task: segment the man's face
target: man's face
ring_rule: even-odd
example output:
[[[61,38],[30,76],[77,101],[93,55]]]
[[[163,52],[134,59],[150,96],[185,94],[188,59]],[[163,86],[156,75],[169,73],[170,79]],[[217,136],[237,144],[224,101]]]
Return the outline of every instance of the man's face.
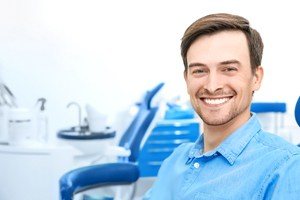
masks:
[[[250,58],[246,36],[240,31],[223,31],[212,35],[203,36],[194,41],[187,52],[187,58],[188,68],[184,75],[187,86],[187,90],[190,96],[191,102],[195,110],[202,119],[205,124],[214,126],[223,125],[229,122],[248,119],[250,116],[250,105],[252,98],[252,93],[260,87],[263,72],[260,66],[256,71],[254,75],[251,71]]]

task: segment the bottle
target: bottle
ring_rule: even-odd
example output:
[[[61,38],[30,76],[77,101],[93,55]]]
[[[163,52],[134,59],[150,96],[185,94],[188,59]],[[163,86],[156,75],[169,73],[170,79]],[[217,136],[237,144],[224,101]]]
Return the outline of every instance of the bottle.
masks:
[[[35,141],[34,142],[35,137],[34,122],[33,124],[34,119],[34,116],[32,110],[27,108],[11,108],[8,117],[9,125],[8,123],[8,128],[9,144],[15,146],[27,146],[32,145]]]
[[[37,102],[41,102],[41,105],[37,114],[37,137],[39,142],[46,143],[48,140],[48,117],[46,113],[45,108],[46,99],[44,98],[39,98]]]

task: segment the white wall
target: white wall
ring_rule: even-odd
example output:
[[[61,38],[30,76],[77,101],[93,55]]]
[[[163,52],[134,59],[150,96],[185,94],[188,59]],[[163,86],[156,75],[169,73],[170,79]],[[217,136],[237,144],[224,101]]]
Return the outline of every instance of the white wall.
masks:
[[[185,95],[185,87],[182,75],[183,67],[179,50],[180,40],[184,31],[188,25],[203,15],[215,12],[229,12],[242,15],[250,20],[252,24],[262,35],[265,45],[263,64],[265,68],[265,77],[262,88],[255,96],[256,101],[284,101],[288,103],[288,111],[291,116],[297,98],[300,94],[299,68],[299,60],[300,32],[299,25],[300,13],[296,1],[279,1],[270,3],[257,0],[241,1],[218,0],[176,1],[150,1],[114,0],[110,1],[90,0],[81,1],[67,0],[0,0],[0,75],[15,94],[20,106],[33,107],[37,98],[44,97],[48,98],[47,107],[50,117],[51,133],[53,137],[58,129],[76,123],[75,109],[66,110],[67,103],[71,101],[77,101],[83,106],[87,103],[92,104],[105,114],[114,115],[140,97],[143,91],[161,81],[167,82],[166,96]]]

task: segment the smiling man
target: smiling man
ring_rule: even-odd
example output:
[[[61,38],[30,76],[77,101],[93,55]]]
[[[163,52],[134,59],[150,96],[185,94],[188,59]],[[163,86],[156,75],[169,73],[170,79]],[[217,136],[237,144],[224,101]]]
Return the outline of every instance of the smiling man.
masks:
[[[163,200],[180,200],[205,199],[209,200],[226,199],[290,199],[300,199],[300,152],[299,148],[270,133],[263,131],[255,114],[250,112],[250,106],[254,92],[260,88],[263,75],[263,70],[261,63],[263,48],[263,42],[258,32],[250,26],[248,21],[240,16],[220,13],[206,16],[194,22],[185,32],[181,44],[181,52],[185,68],[184,77],[193,107],[203,122],[203,132],[195,143],[184,144],[178,147],[169,158],[165,160],[159,172],[157,180],[153,186],[146,195],[144,199]]]

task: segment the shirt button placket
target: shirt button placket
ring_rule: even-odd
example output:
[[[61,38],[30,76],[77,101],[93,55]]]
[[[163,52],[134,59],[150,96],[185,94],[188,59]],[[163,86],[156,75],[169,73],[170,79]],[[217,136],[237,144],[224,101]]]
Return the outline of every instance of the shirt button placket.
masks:
[[[198,172],[200,167],[200,165],[199,161],[195,161],[195,162],[190,164],[189,167],[189,168],[184,177],[184,180],[182,184],[182,187],[180,187],[181,191],[180,199],[184,199],[187,191],[193,183],[194,181],[197,177]]]
[[[200,166],[201,165],[197,162],[195,162],[193,166],[194,166],[194,168],[198,169]]]

